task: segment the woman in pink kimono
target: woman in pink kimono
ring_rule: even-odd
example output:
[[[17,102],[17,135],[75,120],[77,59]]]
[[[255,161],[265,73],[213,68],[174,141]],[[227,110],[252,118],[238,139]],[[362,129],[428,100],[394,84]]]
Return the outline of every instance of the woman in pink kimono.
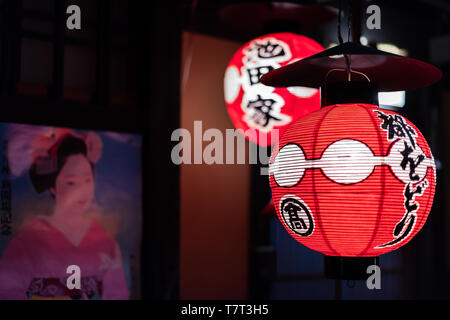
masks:
[[[122,261],[119,247],[115,239],[106,232],[97,221],[87,218],[85,214],[91,204],[94,194],[94,165],[100,158],[102,146],[100,138],[94,132],[79,136],[67,129],[53,129],[31,141],[32,159],[28,174],[37,193],[48,191],[54,199],[53,213],[48,216],[36,216],[30,219],[22,229],[10,242],[0,259],[0,299],[128,299],[129,296],[122,266]],[[79,266],[79,286],[70,285],[77,275],[68,266]]]

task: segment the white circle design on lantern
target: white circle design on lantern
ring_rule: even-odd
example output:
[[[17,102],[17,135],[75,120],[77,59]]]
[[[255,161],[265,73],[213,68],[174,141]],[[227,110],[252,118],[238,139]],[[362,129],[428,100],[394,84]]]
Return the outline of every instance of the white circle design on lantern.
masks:
[[[279,151],[270,167],[270,173],[274,175],[274,178],[277,184],[282,187],[292,187],[299,183],[303,176],[306,169],[315,169],[320,168],[329,179],[340,184],[352,184],[361,182],[370,176],[376,166],[382,165],[386,165],[390,166],[395,176],[404,183],[414,183],[422,181],[426,175],[428,166],[435,170],[435,164],[433,158],[424,157],[418,162],[419,156],[423,154],[422,150],[419,147],[409,153],[412,159],[417,159],[415,163],[406,162],[402,163],[405,158],[401,153],[405,151],[404,140],[399,140],[393,143],[388,156],[375,156],[370,148],[365,144],[359,141],[351,139],[343,139],[330,144],[324,152],[320,159],[306,159],[303,151],[299,145],[295,144],[287,144]],[[409,168],[414,165],[414,174],[412,177]]]
[[[270,166],[270,171],[274,176],[274,178],[277,184],[283,187],[290,187],[296,185],[302,177],[307,164],[305,161],[305,156],[302,150],[298,145],[294,144],[288,144],[281,149],[276,156],[274,162]]]
[[[239,71],[236,67],[232,66],[226,69],[224,80],[224,91],[225,101],[228,103],[233,103],[237,97],[238,96],[241,84],[240,76]]]
[[[370,175],[379,161],[377,161],[369,147],[363,143],[359,141],[351,139],[342,139],[331,144],[325,151],[320,161],[320,166],[328,178],[340,184],[351,184],[363,181]]]

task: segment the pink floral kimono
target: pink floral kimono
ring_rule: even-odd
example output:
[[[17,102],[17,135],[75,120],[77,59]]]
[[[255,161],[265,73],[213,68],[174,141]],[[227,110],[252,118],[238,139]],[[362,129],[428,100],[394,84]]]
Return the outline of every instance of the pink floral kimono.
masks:
[[[120,251],[116,241],[94,220],[89,229],[79,245],[75,246],[57,229],[44,219],[40,218],[33,218],[11,241],[1,257],[0,262],[0,299],[41,299],[45,298],[68,299],[128,299],[129,296],[122,266]],[[66,284],[66,280],[71,275],[66,272],[69,265],[78,265],[81,271],[81,289],[69,289]]]

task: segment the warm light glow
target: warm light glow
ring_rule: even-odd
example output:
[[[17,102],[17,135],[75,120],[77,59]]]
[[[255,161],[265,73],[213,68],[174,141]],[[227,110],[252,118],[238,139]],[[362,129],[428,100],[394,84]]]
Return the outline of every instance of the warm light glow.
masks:
[[[337,43],[331,42],[331,44],[330,42],[326,48],[327,49],[333,48],[334,47],[338,45]]]
[[[360,39],[360,43],[365,46],[369,45],[368,44],[368,40],[365,36],[361,36]]]
[[[391,53],[403,56],[407,56],[408,55],[408,51],[404,49],[402,49],[392,44],[384,43],[378,43],[377,45],[377,49],[380,50]]]
[[[237,51],[231,60],[225,72],[224,85],[224,95],[228,113],[235,127],[244,131],[255,129],[257,134],[246,136],[249,140],[264,146],[269,146],[277,142],[272,138],[272,130],[278,129],[280,135],[291,122],[308,113],[320,108],[320,94],[318,89],[300,87],[276,88],[263,85],[259,80],[263,75],[273,70],[317,53],[323,50],[322,46],[312,39],[291,33],[275,33],[259,37],[248,42]]]
[[[299,242],[312,249],[330,256],[366,257],[377,256],[396,249],[409,242],[423,226],[431,209],[435,190],[435,162],[425,138],[415,126],[403,117],[393,112],[369,104],[342,104],[322,108],[297,120],[287,129],[272,153],[270,169],[270,180],[273,202],[280,220],[286,230]]]
[[[405,91],[396,91],[392,92],[379,92],[378,94],[379,104],[382,108],[384,106],[391,107],[403,107],[405,104]]]

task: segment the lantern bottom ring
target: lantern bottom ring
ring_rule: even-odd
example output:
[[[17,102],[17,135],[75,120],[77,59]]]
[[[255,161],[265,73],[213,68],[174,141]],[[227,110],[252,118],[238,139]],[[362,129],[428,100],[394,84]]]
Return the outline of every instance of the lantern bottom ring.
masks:
[[[374,265],[379,266],[379,257],[352,257],[330,256],[324,256],[324,269],[325,277],[329,279],[344,280],[365,280],[369,277],[371,273],[367,273],[368,266]]]

